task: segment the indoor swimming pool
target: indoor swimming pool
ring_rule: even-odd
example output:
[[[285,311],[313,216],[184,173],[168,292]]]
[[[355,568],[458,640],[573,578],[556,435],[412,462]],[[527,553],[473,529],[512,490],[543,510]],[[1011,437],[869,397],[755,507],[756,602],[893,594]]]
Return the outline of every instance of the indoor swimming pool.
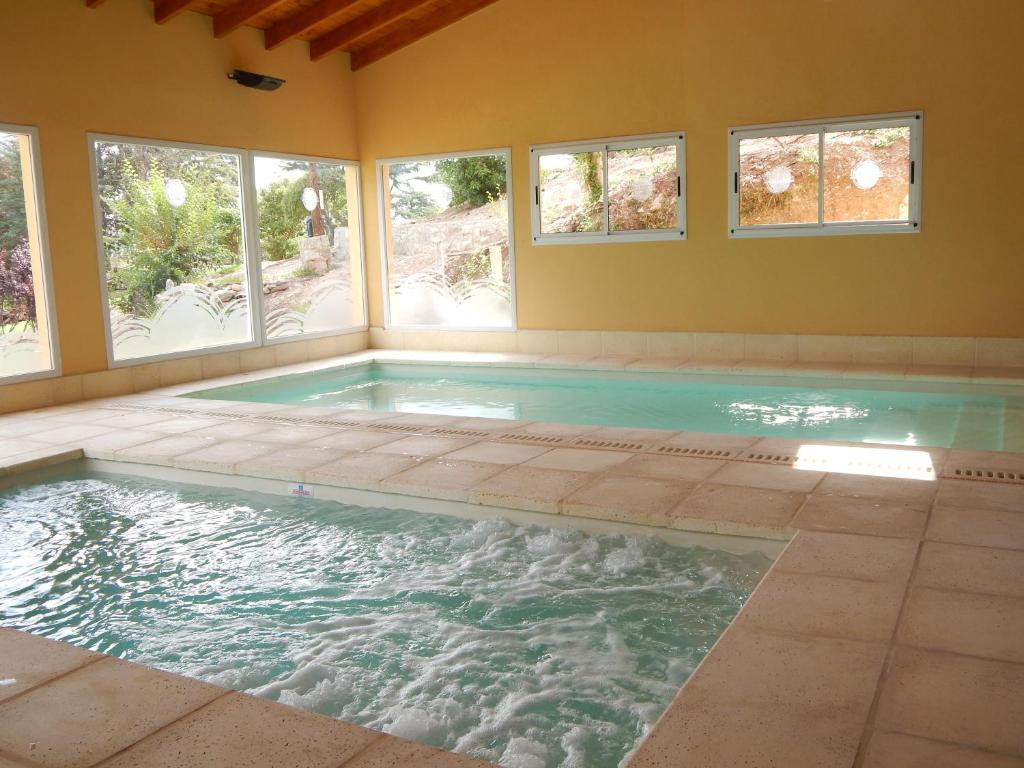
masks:
[[[0,491],[0,540],[11,555],[0,561],[0,623],[415,740],[520,768],[614,768],[640,742],[773,563],[766,549],[729,537],[704,537],[698,546],[655,538],[547,527],[500,518],[477,521],[444,515],[298,499],[100,473],[77,473]]]
[[[988,450],[1024,451],[1024,396],[1019,387],[896,381],[863,381],[722,375],[696,375],[414,365],[373,363],[354,367],[287,376],[191,393],[191,397],[414,413],[752,435],[811,440],[828,440]]]

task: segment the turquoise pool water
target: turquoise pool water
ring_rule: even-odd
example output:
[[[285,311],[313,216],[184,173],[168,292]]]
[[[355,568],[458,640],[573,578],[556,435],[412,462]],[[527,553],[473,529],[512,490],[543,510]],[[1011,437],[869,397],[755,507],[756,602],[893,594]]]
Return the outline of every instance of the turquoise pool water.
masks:
[[[196,397],[361,409],[709,432],[990,450],[1024,451],[1024,393],[1018,388],[895,382],[868,382],[852,387],[849,381],[715,376],[695,376],[439,366],[373,364],[365,366],[284,377],[192,394]]]
[[[740,607],[771,563],[767,556],[670,545],[658,539],[609,535],[353,506],[98,474],[60,478],[0,493],[0,623],[12,626],[518,768],[612,768],[640,741]]]

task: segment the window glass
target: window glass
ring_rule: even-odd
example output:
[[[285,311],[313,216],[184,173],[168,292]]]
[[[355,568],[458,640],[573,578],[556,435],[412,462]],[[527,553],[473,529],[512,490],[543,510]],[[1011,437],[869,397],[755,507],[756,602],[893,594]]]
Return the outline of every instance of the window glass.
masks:
[[[31,134],[0,130],[0,379],[54,370],[48,321],[43,247],[37,208],[39,203],[34,185],[33,144]]]
[[[361,326],[364,322],[361,247],[358,211],[354,201],[358,200],[357,173],[354,167],[337,163],[259,156],[254,161],[259,229],[264,320],[267,338],[274,339],[306,333],[318,333]]]
[[[389,315],[389,325],[479,328],[510,328],[513,324],[512,287],[507,156],[503,153],[384,163],[381,172]]]
[[[817,133],[779,136],[769,136],[742,139],[739,143],[739,222],[741,226],[818,223],[819,138]]]
[[[910,192],[910,128],[905,126],[828,132],[824,133],[824,214],[826,222],[905,221],[909,220]]]
[[[114,360],[123,360],[234,345],[252,340],[243,222],[240,154],[173,146],[102,140],[94,142],[108,306]]]
[[[539,158],[539,201],[541,217],[541,233],[548,234],[579,232],[602,232],[604,228],[604,216],[605,196],[603,151],[585,151],[565,154],[542,154]]]
[[[624,149],[612,149],[608,150],[609,204],[609,226],[612,232],[643,231],[664,229],[673,230],[678,229],[678,174],[677,149],[674,144],[665,146],[646,146]]]

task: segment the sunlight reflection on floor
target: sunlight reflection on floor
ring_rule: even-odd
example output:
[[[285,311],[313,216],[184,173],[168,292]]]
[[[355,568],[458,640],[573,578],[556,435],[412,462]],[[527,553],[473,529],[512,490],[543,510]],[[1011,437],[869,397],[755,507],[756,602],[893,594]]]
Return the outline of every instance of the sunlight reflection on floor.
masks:
[[[796,461],[793,466],[797,469],[934,481],[936,477],[930,454],[923,450],[907,450],[878,448],[862,446],[838,446],[805,444],[799,448]]]

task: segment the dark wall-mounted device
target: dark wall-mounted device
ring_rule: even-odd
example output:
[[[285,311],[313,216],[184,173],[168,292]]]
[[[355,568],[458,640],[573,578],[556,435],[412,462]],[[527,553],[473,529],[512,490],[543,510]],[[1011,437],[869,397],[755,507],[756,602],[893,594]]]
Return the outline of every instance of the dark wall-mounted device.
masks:
[[[243,86],[265,91],[273,91],[279,88],[285,81],[281,79],[266,75],[236,69],[232,72],[228,74],[228,78],[233,80]]]

